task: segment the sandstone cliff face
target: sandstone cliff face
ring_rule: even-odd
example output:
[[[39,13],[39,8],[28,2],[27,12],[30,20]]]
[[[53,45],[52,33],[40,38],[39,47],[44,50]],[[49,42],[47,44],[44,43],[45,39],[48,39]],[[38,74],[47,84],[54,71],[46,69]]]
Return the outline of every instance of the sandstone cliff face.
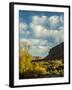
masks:
[[[64,60],[64,43],[62,43],[56,46],[51,49],[48,56],[44,58],[46,59],[44,60],[54,60],[59,59],[57,60],[61,59]]]

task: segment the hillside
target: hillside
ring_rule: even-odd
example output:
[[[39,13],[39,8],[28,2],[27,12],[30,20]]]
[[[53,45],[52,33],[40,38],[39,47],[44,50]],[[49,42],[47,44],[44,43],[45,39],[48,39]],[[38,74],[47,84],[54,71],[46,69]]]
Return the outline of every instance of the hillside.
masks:
[[[56,46],[51,49],[50,50],[49,55],[43,59],[48,60],[62,59],[63,61],[64,57],[64,43],[62,43]]]
[[[35,61],[35,59],[31,61],[33,62],[42,61],[55,60],[60,60],[60,59],[64,60],[64,42],[63,42],[58,45],[50,49],[49,56],[48,54],[45,58],[41,59],[36,59]]]

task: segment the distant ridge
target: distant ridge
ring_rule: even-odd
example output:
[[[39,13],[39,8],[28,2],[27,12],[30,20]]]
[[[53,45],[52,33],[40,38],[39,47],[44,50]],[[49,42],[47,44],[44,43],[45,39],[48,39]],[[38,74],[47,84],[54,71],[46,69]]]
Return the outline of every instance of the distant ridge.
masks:
[[[50,49],[49,55],[48,55],[44,58],[42,59],[32,60],[32,62],[44,61],[53,60],[61,60],[59,59],[64,60],[64,42],[63,42],[58,45]]]

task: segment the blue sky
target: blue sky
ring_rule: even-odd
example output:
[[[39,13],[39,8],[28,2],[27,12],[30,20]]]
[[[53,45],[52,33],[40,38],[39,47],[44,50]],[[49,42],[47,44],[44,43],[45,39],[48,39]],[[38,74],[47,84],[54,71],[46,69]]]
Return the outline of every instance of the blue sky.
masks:
[[[25,47],[23,46],[23,42],[28,42],[26,43],[30,44],[30,53],[34,56],[44,56],[48,55],[48,53],[50,49],[51,48],[59,44],[64,41],[64,13],[60,12],[47,12],[41,11],[43,12],[37,11],[28,11],[20,10],[19,13],[19,34],[20,44],[20,48],[21,48]]]

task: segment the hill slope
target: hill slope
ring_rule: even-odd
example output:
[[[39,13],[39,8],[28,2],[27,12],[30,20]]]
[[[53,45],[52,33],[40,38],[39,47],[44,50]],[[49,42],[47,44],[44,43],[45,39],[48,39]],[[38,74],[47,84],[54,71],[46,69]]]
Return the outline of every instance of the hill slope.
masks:
[[[63,42],[58,45],[50,49],[49,55],[48,55],[43,59],[32,60],[32,62],[42,61],[55,60],[61,60],[59,59],[64,60],[64,42]]]

